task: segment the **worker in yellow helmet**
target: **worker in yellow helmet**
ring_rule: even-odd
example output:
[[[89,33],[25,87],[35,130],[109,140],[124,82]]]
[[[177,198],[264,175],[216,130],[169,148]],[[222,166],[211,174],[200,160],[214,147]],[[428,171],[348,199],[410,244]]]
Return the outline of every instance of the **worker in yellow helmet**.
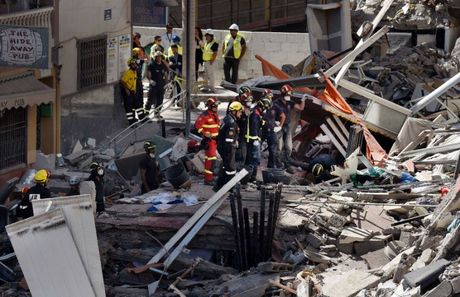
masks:
[[[31,200],[36,200],[48,198],[51,198],[51,194],[49,189],[46,186],[50,174],[47,170],[43,169],[36,172],[34,179],[35,185],[27,191],[23,191],[23,197],[16,210],[16,216],[23,219],[33,216],[33,210]]]

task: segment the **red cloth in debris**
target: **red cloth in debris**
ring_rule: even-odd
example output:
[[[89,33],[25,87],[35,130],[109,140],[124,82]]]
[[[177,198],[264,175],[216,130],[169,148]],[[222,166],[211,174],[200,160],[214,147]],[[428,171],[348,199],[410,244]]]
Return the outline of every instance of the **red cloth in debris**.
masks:
[[[326,81],[326,88],[322,91],[317,91],[304,87],[295,89],[298,91],[308,93],[322,100],[338,110],[351,116],[363,128],[363,132],[366,142],[366,157],[374,164],[381,167],[387,158],[387,154],[368,129],[363,120],[357,116],[346,101],[341,95],[330,80],[326,77],[324,77]],[[256,58],[262,63],[262,70],[264,75],[268,75],[276,77],[278,79],[289,79],[288,75],[266,60],[256,54]]]

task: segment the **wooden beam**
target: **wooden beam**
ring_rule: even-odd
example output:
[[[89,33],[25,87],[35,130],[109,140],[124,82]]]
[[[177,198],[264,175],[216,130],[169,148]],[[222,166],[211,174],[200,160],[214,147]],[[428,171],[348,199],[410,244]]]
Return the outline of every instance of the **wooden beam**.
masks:
[[[341,146],[340,142],[337,140],[333,134],[325,124],[322,124],[320,127],[325,134],[326,134],[337,149],[343,156],[344,158],[346,157],[346,153],[345,149]]]
[[[350,134],[349,132],[339,117],[335,115],[333,115],[333,117],[336,122],[344,134],[347,140],[349,140]]]
[[[331,118],[327,118],[326,121],[331,129],[332,129],[339,140],[340,140],[344,147],[346,147],[348,146],[348,142],[343,135],[342,135],[340,130],[339,129],[332,120]]]

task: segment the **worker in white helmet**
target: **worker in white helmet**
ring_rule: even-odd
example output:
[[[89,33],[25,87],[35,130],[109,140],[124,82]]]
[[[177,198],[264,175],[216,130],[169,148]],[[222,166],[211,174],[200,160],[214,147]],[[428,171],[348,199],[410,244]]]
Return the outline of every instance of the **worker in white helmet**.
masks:
[[[238,32],[239,28],[237,24],[232,24],[229,28],[230,32],[225,38],[222,49],[222,53],[225,60],[224,63],[224,70],[225,80],[234,84],[236,84],[238,79],[238,69],[240,60],[242,59],[246,51],[246,42],[243,36]]]
[[[205,37],[206,41],[202,46],[205,76],[204,78],[206,83],[204,87],[200,90],[215,93],[215,81],[214,76],[216,60],[218,52],[218,47],[219,45],[214,38],[214,33],[212,29],[207,29],[205,32]]]

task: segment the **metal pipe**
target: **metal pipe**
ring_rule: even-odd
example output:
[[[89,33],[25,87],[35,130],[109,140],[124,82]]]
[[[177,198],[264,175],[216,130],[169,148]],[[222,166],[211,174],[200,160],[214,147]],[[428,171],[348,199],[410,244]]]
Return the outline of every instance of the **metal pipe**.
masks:
[[[443,84],[437,88],[432,92],[423,98],[413,106],[410,108],[412,112],[412,115],[420,111],[434,100],[436,99],[458,83],[460,82],[460,72],[448,80]]]
[[[259,236],[259,257],[258,262],[266,260],[264,258],[263,260],[264,252],[263,254],[264,246],[264,235],[265,229],[264,231],[265,225],[265,208],[266,188],[262,186],[260,197],[260,211]]]

